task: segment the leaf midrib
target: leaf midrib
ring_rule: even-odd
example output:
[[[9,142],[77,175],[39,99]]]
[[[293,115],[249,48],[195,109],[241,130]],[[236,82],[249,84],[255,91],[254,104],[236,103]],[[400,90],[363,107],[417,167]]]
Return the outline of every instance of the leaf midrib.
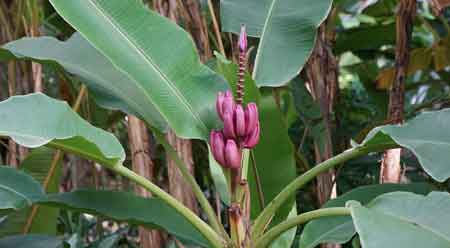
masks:
[[[38,60],[49,60],[54,61],[63,67],[72,68],[81,72],[90,77],[96,81],[103,82],[101,85],[107,87],[109,81],[105,79],[97,74],[85,68],[81,65],[74,63],[74,61],[67,60],[65,57],[47,56],[32,56],[38,58]],[[119,99],[121,99],[128,104],[136,109],[138,113],[144,117],[147,116],[144,112],[140,111],[141,108],[138,102],[134,100],[134,98],[127,97],[127,95],[122,92],[119,88],[114,87],[110,87],[109,90],[110,90],[117,95]],[[147,93],[139,84],[135,79],[124,73],[124,76],[129,80],[133,82],[137,86],[150,102],[156,109],[156,106],[149,95]],[[15,51],[11,53],[13,53],[15,57],[29,58],[33,60],[33,58],[24,54]],[[63,44],[64,49],[68,49],[67,44]],[[161,111],[158,111],[158,113],[165,117]],[[118,73],[123,73],[123,72],[119,70]],[[56,40],[56,42],[62,42],[57,40]]]
[[[12,188],[5,185],[0,184],[0,188],[4,189],[5,190],[13,193],[14,194],[19,196],[25,200],[28,204],[29,205],[33,204],[32,203],[30,199],[29,199],[23,194],[17,191]]]
[[[261,35],[259,46],[262,49],[264,47],[265,39],[265,35],[269,22],[272,18],[273,14],[273,10],[275,5],[277,2],[277,0],[273,0],[269,8],[266,20],[265,21]],[[256,79],[256,77],[259,67],[260,53],[258,48],[258,50],[257,55],[255,59],[255,64],[253,76],[253,79]]]
[[[397,219],[400,222],[402,222],[410,224],[415,224],[419,227],[437,236],[442,238],[450,243],[450,237],[447,237],[443,234],[437,230],[433,229],[433,227],[429,227],[429,226],[423,223],[419,223],[408,219],[400,215],[394,215],[388,212],[383,212],[375,210],[371,210],[379,214],[389,216],[393,219]]]
[[[138,54],[143,57],[146,62],[155,70],[162,80],[166,82],[170,89],[183,105],[186,109],[194,118],[197,122],[201,124],[202,128],[206,131],[208,129],[206,125],[197,114],[184,96],[179,91],[174,85],[174,84],[161,70],[154,62],[150,57],[145,54],[139,46],[133,40],[128,38],[117,23],[109,16],[107,15],[105,10],[100,6],[91,0],[87,2],[90,3],[105,20],[109,22],[122,37],[133,47],[134,47]],[[167,117],[163,113],[163,111],[160,111],[161,115],[163,115],[167,121]],[[157,106],[153,100],[155,107]],[[127,72],[127,74],[131,77]],[[148,98],[152,99],[151,97]]]

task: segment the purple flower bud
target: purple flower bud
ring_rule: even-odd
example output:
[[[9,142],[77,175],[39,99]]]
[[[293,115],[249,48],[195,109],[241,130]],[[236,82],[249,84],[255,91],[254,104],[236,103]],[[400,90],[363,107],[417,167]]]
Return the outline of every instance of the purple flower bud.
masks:
[[[239,39],[239,48],[241,52],[246,52],[247,50],[247,36],[246,29],[245,25],[242,25]]]
[[[223,93],[224,92],[220,92],[217,94],[216,105],[216,110],[221,120],[223,120],[223,103],[225,99],[225,97]]]
[[[231,92],[232,91],[226,91],[224,95],[224,99],[222,105],[222,114],[226,113],[227,112],[234,113],[235,109],[235,105],[236,105],[234,101],[233,96]]]
[[[210,134],[210,144],[212,153],[215,160],[220,164],[224,166],[226,165],[224,153],[225,149],[225,145],[224,138],[222,134],[222,132],[213,130]]]
[[[246,108],[245,112],[246,124],[246,135],[248,136],[252,134],[256,127],[259,122],[258,109],[256,104],[254,103],[249,103]]]
[[[245,136],[246,132],[246,126],[245,117],[245,113],[243,108],[242,105],[238,104],[236,107],[235,112],[235,128],[236,126],[235,132],[238,137],[242,137]]]
[[[251,134],[247,136],[245,141],[244,142],[244,147],[250,149],[254,147],[258,144],[260,137],[260,126],[258,122],[256,127]]]
[[[225,138],[230,139],[235,139],[236,137],[234,121],[234,117],[233,112],[225,111],[223,117],[224,115],[224,120],[223,118],[224,123],[224,127],[223,131]]]
[[[232,169],[239,169],[241,165],[241,153],[235,141],[231,139],[227,141],[225,149],[225,159],[228,167],[229,167]]]

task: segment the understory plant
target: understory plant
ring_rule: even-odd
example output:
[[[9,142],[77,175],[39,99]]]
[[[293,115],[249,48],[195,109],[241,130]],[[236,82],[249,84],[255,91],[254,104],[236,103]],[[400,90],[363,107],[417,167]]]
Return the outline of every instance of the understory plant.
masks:
[[[295,86],[308,93],[299,74],[314,47],[317,28],[334,7],[332,1],[264,1],[222,0],[221,5],[223,29],[239,35],[233,49],[237,49],[237,58],[229,58],[217,52],[215,59],[205,64],[201,63],[192,39],[182,28],[135,0],[49,0],[57,13],[77,31],[68,40],[60,41],[52,37],[24,38],[3,45],[0,49],[0,60],[28,60],[50,66],[81,82],[101,107],[134,115],[143,121],[173,160],[194,193],[203,214],[199,216],[156,184],[124,165],[126,152],[117,138],[108,131],[95,127],[79,116],[66,102],[52,98],[42,93],[14,96],[0,103],[0,136],[9,137],[21,146],[32,148],[44,146],[87,159],[153,193],[151,198],[143,198],[127,192],[103,190],[80,190],[62,193],[47,193],[43,186],[24,171],[4,166],[0,167],[0,205],[2,220],[19,210],[33,206],[43,206],[83,212],[150,228],[163,229],[186,244],[203,247],[256,248],[272,247],[287,238],[291,246],[295,232],[300,233],[300,248],[309,248],[324,243],[345,243],[353,239],[355,247],[373,248],[386,247],[450,247],[450,195],[427,184],[381,184],[359,187],[328,202],[319,208],[297,214],[296,197],[320,176],[334,169],[351,166],[351,161],[395,148],[404,148],[414,155],[428,176],[438,182],[445,182],[450,176],[450,135],[448,128],[450,113],[448,109],[420,113],[403,123],[377,126],[366,132],[365,137],[354,141],[351,147],[313,166],[307,165],[301,152],[296,150],[288,134],[286,117],[282,112],[283,104],[291,100],[280,100],[280,90],[290,96]],[[164,137],[170,129],[179,137],[198,140],[207,146],[210,173],[215,185],[208,190],[216,191],[226,209],[226,218],[221,218],[184,162]],[[41,235],[25,235],[0,238],[0,244],[19,244],[26,241],[41,242],[49,247],[58,247],[63,241],[61,237]],[[298,173],[296,161],[307,166]],[[270,186],[273,181],[278,182],[276,187]]]

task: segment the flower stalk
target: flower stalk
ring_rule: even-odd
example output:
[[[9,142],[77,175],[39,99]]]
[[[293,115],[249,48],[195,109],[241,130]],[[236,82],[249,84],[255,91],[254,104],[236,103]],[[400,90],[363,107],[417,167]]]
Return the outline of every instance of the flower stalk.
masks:
[[[219,117],[223,122],[224,126],[222,130],[212,130],[210,134],[210,145],[214,159],[224,168],[225,174],[230,175],[229,182],[230,183],[232,202],[228,212],[229,214],[230,232],[235,248],[248,247],[250,243],[250,192],[247,180],[248,168],[250,149],[256,146],[259,141],[260,131],[259,117],[257,105],[253,103],[244,104],[244,89],[246,65],[247,37],[245,26],[242,26],[238,44],[239,50],[239,62],[238,79],[236,83],[236,98],[233,98],[232,91],[219,92],[217,97],[216,108]]]

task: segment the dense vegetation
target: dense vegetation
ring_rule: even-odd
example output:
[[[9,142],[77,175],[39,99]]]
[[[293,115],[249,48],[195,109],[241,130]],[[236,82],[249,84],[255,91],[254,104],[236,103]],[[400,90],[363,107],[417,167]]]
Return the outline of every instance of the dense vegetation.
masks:
[[[450,197],[448,180],[450,176],[450,109],[450,17],[445,8],[448,1],[378,0],[147,0],[1,0],[0,9],[0,247],[93,248],[132,247],[275,247],[334,247],[395,248],[450,247]]]

